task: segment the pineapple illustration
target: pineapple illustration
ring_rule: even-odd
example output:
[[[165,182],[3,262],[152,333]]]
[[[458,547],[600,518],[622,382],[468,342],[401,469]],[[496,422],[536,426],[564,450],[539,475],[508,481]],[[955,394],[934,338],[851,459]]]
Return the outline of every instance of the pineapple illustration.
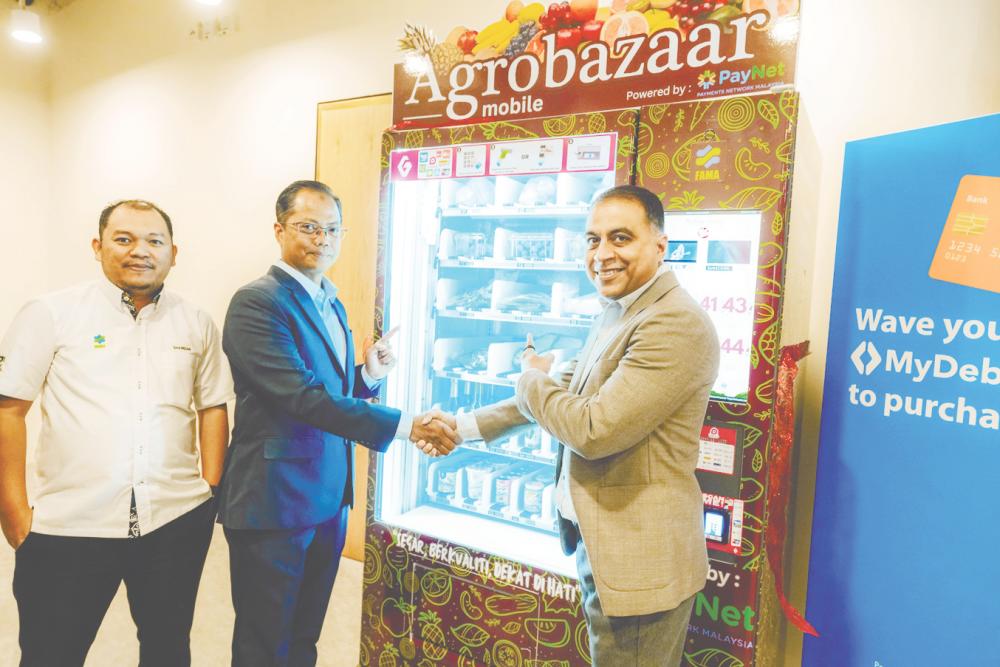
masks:
[[[390,643],[387,642],[384,646],[384,649],[379,657],[378,667],[397,667],[398,663],[397,658],[399,654],[398,650]]]
[[[447,652],[444,633],[440,625],[441,620],[437,613],[433,611],[420,612],[418,619],[420,624],[423,654],[428,658],[432,660],[440,660],[446,656]]]
[[[398,42],[399,49],[406,53],[410,53],[429,58],[436,74],[443,76],[447,75],[453,66],[463,61],[463,53],[456,44],[448,43],[439,43],[431,31],[425,28],[406,24],[403,37]]]

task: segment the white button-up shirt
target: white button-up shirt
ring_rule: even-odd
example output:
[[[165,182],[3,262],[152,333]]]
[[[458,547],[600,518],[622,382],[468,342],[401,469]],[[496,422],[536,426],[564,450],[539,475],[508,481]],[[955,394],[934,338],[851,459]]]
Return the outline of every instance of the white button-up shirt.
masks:
[[[46,295],[28,303],[15,318],[0,346],[0,395],[32,401],[41,394],[42,427],[37,449],[32,532],[52,535],[123,538],[128,536],[130,500],[134,489],[140,531],[144,536],[211,498],[210,488],[200,476],[196,440],[196,411],[226,403],[234,397],[230,369],[222,350],[219,332],[207,314],[166,291],[133,318],[122,299],[122,291],[104,278],[98,281]]]

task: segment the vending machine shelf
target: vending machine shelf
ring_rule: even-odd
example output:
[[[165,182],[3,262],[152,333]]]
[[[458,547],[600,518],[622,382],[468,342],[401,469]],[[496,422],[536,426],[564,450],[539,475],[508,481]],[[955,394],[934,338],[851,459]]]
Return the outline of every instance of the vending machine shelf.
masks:
[[[527,515],[513,515],[494,508],[484,509],[473,503],[453,501],[432,501],[430,505],[466,512],[477,516],[505,522],[518,526],[551,534],[557,530],[557,525],[554,517],[544,520]]]
[[[536,462],[545,464],[554,465],[556,455],[556,451],[543,448],[526,449],[520,446],[515,442],[509,440],[498,444],[488,444],[483,441],[478,441],[467,443],[463,443],[462,448],[471,449],[512,458]]]
[[[562,206],[556,205],[526,206],[496,206],[462,207],[452,207],[441,209],[441,218],[483,218],[518,217],[522,218],[543,217],[547,218],[558,217],[585,217],[589,210],[589,206],[577,205]]]
[[[593,318],[587,317],[575,317],[571,318],[554,316],[547,314],[538,314],[516,311],[507,312],[496,310],[455,310],[447,309],[436,311],[437,316],[464,319],[471,319],[504,322],[514,322],[544,325],[583,328],[589,328],[593,322]]]
[[[519,374],[516,374],[509,377],[497,377],[488,375],[484,373],[476,373],[460,371],[449,371],[439,371],[435,373],[436,377],[498,386],[515,387]]]
[[[453,456],[433,463],[429,466],[425,492],[428,504],[445,506],[487,517],[542,530],[552,533],[557,528],[551,499],[554,492],[554,473],[551,461],[541,462],[513,459],[506,455],[498,456],[493,452],[464,448]]]
[[[455,258],[439,259],[439,268],[467,268],[505,270],[533,270],[556,271],[583,271],[585,267],[583,262],[544,260],[535,261],[525,260],[471,259],[473,258]]]

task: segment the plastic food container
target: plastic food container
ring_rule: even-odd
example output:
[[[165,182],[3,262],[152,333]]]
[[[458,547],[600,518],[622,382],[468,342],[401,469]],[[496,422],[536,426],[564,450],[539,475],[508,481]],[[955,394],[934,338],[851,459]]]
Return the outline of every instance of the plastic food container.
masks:
[[[500,474],[495,478],[494,497],[494,502],[501,505],[508,506],[512,498],[512,492],[516,492],[516,481],[520,478],[531,472],[531,467],[522,464],[514,466]]]
[[[531,514],[541,514],[543,493],[545,488],[545,483],[536,478],[526,481],[523,486],[524,491],[523,500],[524,511]]]
[[[436,491],[441,494],[450,495],[454,493],[457,479],[457,470],[454,468],[442,469],[437,470],[436,483]]]
[[[484,489],[484,483],[490,474],[502,468],[504,464],[487,461],[480,461],[467,466],[465,469],[467,481],[467,489],[468,497],[474,500],[478,500],[482,497]]]
[[[554,203],[556,199],[557,187],[555,178],[548,176],[537,176],[528,180],[521,191],[518,197],[518,204],[525,206],[534,206]]]
[[[508,256],[513,260],[542,261],[551,259],[553,255],[553,235],[545,233],[515,233],[510,235]]]
[[[524,341],[516,341],[514,342],[490,343],[487,349],[486,362],[486,370],[487,374],[495,377],[514,370],[514,358],[524,347]]]
[[[585,234],[560,227],[557,227],[554,232],[553,259],[560,262],[568,262],[581,261],[585,260],[586,244]]]
[[[483,259],[486,255],[486,239],[484,234],[472,232],[464,232],[462,233],[454,233],[452,242],[454,255],[456,257],[472,259]]]

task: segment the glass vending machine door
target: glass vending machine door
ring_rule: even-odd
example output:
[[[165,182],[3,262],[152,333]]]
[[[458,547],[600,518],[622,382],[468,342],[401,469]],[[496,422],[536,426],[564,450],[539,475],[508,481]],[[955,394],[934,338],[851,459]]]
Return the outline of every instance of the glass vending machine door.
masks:
[[[573,359],[582,347],[590,325],[599,310],[598,298],[583,269],[584,229],[589,204],[598,193],[614,184],[615,134],[510,142],[395,152],[393,161],[408,159],[419,165],[450,163],[449,168],[427,178],[401,179],[392,183],[386,283],[385,328],[401,327],[396,346],[400,363],[386,384],[386,403],[418,414],[434,406],[450,412],[466,412],[512,397],[520,371],[520,353],[530,332],[539,351],[553,353],[556,369]],[[380,522],[572,576],[576,569],[558,546],[554,494],[557,441],[533,425],[496,442],[467,441],[448,457],[428,458],[410,445],[397,444],[381,459],[375,517]]]

